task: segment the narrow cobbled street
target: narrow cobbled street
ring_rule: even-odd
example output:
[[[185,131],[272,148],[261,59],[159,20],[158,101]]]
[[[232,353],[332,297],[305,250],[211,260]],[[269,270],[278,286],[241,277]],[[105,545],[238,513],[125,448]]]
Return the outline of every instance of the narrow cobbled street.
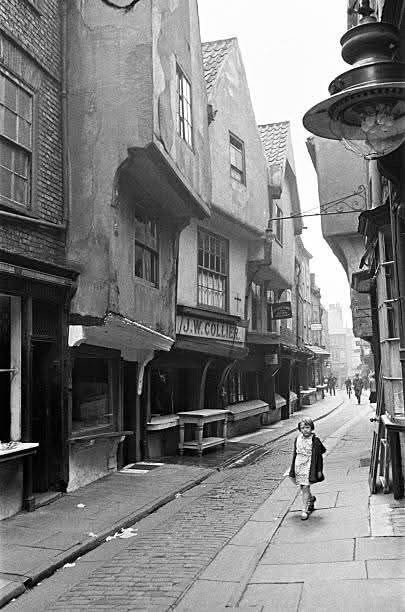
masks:
[[[76,561],[74,566],[64,568],[6,608],[10,612],[14,610],[90,610],[103,609],[124,610],[215,609],[215,604],[208,599],[191,601],[192,586],[230,542],[234,542],[235,557],[228,559],[226,573],[218,566],[216,575],[211,575],[213,591],[222,583],[229,598],[235,597],[234,606],[242,605],[244,591],[249,586],[243,582],[261,539],[252,534],[251,546],[239,549],[242,554],[237,555],[238,535],[259,508],[266,503],[267,511],[271,515],[273,493],[275,509],[280,505],[280,496],[276,494],[280,483],[291,484],[283,477],[290,463],[293,434],[271,444],[266,454],[253,464],[238,468],[232,467],[218,473],[135,525],[137,536],[124,540],[114,540],[107,542]],[[317,434],[332,446],[337,444],[336,450],[328,454],[331,460],[341,444],[354,444],[359,457],[367,457],[369,436],[370,423],[367,417],[370,410],[368,404],[358,407],[352,399],[344,402],[342,406],[317,424]],[[291,598],[281,596],[276,584],[274,590],[283,609],[297,609]],[[270,525],[258,516],[257,524],[263,531]],[[367,485],[367,468],[363,468],[364,477],[360,489]],[[289,490],[290,503],[294,501],[295,489],[292,485]],[[341,538],[345,540],[345,525],[341,524]],[[302,528],[311,529],[310,521]],[[262,554],[267,546],[258,548]],[[328,456],[326,462],[326,474],[328,469]],[[250,598],[248,605],[255,604]]]

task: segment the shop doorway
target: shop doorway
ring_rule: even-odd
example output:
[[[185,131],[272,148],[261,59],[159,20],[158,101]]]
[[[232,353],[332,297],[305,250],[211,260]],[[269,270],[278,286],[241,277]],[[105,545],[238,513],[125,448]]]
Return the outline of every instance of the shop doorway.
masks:
[[[33,488],[34,494],[50,491],[57,491],[60,487],[59,479],[61,458],[60,421],[60,407],[57,352],[56,342],[40,340],[32,340],[32,440],[39,443],[39,448],[33,459]]]

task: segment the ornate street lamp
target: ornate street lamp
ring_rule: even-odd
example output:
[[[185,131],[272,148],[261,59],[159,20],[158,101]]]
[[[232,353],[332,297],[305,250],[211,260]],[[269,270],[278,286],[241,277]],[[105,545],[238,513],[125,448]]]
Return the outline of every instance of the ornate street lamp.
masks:
[[[370,6],[369,0],[360,0],[358,12],[361,16],[359,24],[346,32],[340,40],[343,59],[354,67],[333,80],[329,87],[330,98],[316,105],[305,114],[303,122],[306,129],[316,135],[330,139],[341,140],[347,148],[367,159],[375,159],[386,155],[397,149],[405,140],[405,64],[394,59],[399,42],[399,31],[393,24],[377,21]]]

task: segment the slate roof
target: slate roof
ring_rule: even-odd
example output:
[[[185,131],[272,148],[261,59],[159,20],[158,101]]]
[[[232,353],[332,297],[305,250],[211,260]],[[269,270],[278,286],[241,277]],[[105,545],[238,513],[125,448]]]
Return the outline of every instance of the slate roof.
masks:
[[[284,122],[272,123],[258,126],[258,130],[262,141],[264,151],[268,165],[277,164],[284,166],[288,153],[289,120]]]
[[[236,39],[234,36],[233,38],[211,41],[202,43],[202,50],[204,73],[206,84],[207,94],[209,95],[215,83],[216,78],[227,54],[233,43]]]

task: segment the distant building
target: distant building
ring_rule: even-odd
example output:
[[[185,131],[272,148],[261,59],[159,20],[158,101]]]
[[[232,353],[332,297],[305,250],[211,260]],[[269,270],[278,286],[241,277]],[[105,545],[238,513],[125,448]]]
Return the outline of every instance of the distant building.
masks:
[[[339,304],[331,304],[328,311],[329,331],[330,361],[329,372],[336,377],[338,386],[343,386],[344,380],[348,377],[352,378],[355,372],[358,371],[361,365],[360,349],[356,343],[352,330],[344,325],[342,306]]]

